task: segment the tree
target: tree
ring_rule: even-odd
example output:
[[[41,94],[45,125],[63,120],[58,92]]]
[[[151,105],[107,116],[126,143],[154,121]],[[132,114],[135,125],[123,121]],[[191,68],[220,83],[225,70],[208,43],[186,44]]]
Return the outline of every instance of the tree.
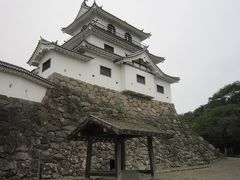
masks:
[[[224,153],[228,152],[228,154],[240,154],[240,82],[238,81],[228,85],[221,89],[210,98],[208,104],[201,106],[193,112],[189,112],[181,115],[181,119],[185,121],[192,129],[216,147],[220,149]]]

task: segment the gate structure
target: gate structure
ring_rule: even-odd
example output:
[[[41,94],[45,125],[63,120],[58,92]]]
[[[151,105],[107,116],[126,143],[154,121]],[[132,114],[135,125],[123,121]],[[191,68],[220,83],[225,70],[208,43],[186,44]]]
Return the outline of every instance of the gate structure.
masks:
[[[153,126],[148,124],[127,122],[125,121],[104,119],[91,115],[88,119],[83,122],[68,136],[69,140],[73,140],[86,141],[87,143],[87,154],[86,158],[85,179],[89,180],[91,176],[109,176],[116,177],[117,180],[121,180],[123,176],[126,177],[125,172],[126,174],[125,149],[125,141],[132,138],[141,137],[146,137],[147,141],[147,145],[150,165],[150,170],[138,170],[139,173],[151,174],[153,178],[155,175],[154,150],[153,152],[153,137],[170,138],[173,136],[168,133],[160,131],[159,129]],[[115,145],[115,171],[109,171],[105,172],[101,171],[97,172],[91,171],[92,155],[92,147],[94,142],[113,142]]]

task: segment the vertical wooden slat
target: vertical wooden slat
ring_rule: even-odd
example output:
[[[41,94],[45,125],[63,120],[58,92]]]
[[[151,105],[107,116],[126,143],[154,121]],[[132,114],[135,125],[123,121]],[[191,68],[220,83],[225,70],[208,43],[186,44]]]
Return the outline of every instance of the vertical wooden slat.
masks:
[[[154,159],[153,144],[153,140],[152,136],[147,136],[147,142],[148,150],[149,158],[150,166],[151,176],[154,177],[155,175],[155,164]]]
[[[85,178],[86,180],[90,180],[90,173],[89,173],[91,169],[92,152],[92,146],[93,142],[92,138],[89,138],[87,144],[87,150],[86,163],[85,174]]]

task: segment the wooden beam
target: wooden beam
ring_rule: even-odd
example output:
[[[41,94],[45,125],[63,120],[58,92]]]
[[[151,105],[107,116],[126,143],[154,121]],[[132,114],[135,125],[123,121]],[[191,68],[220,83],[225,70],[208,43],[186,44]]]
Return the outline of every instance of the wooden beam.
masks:
[[[121,180],[121,155],[122,157],[121,152],[121,139],[117,139],[115,142],[115,164],[116,162],[115,166],[116,174],[116,178],[117,180]]]
[[[151,170],[137,170],[139,173],[144,174],[151,174]]]
[[[153,144],[153,137],[151,136],[147,136],[147,144],[149,157],[150,169],[152,178],[153,177],[155,176],[155,164],[154,159]]]
[[[116,176],[116,172],[114,171],[100,171],[102,172],[95,171],[91,171],[89,172],[90,176],[102,176],[115,177]]]
[[[85,174],[85,178],[86,180],[90,180],[90,173],[89,173],[91,169],[92,152],[92,145],[93,143],[92,138],[89,138],[87,144],[87,150],[86,163]]]

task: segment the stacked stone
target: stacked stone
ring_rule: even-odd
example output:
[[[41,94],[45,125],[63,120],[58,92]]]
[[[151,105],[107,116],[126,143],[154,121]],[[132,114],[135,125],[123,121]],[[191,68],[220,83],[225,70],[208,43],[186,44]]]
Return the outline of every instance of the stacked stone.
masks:
[[[54,88],[48,90],[42,103],[35,103],[18,99],[4,97],[0,95],[0,179],[34,179],[41,172],[43,178],[51,179],[55,179],[68,176],[79,176],[83,175],[85,166],[86,148],[86,142],[68,141],[67,136],[83,121],[90,115],[102,115],[117,119],[124,119],[130,122],[143,122],[151,124],[175,135],[170,140],[155,138],[154,145],[157,169],[197,165],[206,164],[222,156],[216,149],[194,133],[182,122],[178,118],[173,104],[154,101],[128,95],[108,89],[86,83],[54,73],[49,79],[55,84]],[[146,140],[142,138],[137,138],[127,141],[127,169],[148,169],[149,164],[146,144]],[[114,158],[113,144],[95,143],[93,149],[93,159],[92,166],[93,170],[109,170],[109,161]]]

